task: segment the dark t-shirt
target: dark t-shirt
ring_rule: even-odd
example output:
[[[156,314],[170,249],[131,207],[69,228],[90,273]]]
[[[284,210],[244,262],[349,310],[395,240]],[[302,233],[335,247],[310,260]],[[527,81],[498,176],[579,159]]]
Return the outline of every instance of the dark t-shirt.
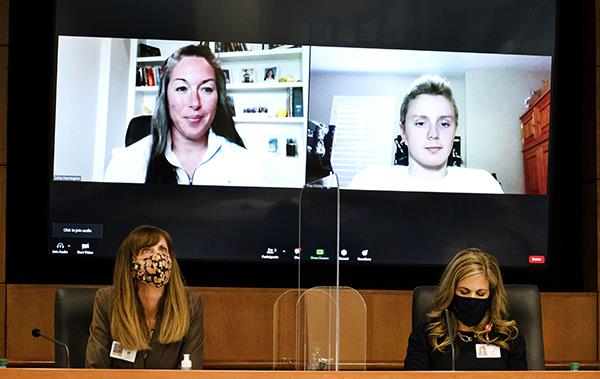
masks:
[[[478,358],[476,352],[476,344],[480,344],[473,337],[474,333],[460,333],[471,338],[471,342],[467,342],[457,337],[454,342],[455,346],[455,370],[527,370],[525,338],[520,334],[513,340],[509,342],[511,350],[500,349],[500,358]],[[427,321],[417,325],[413,330],[409,338],[407,353],[404,364],[405,370],[452,370],[452,350],[449,345],[443,352],[433,349],[429,341],[427,330]]]

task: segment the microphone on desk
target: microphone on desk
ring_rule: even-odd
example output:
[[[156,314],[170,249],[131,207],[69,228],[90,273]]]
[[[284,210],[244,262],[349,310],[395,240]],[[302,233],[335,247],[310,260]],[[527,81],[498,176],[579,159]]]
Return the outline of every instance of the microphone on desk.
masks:
[[[450,342],[451,344],[451,370],[455,372],[455,355],[454,336],[454,332],[455,331],[451,330],[451,326],[448,309],[447,308],[444,310],[445,314],[446,322],[447,324],[448,334],[451,338]]]
[[[65,349],[66,359],[66,367],[69,368],[70,366],[70,357],[69,350],[68,346],[64,343],[60,341],[53,338],[47,336],[43,334],[41,330],[38,328],[34,328],[31,333],[33,337],[42,337],[52,342],[57,345],[61,346]]]

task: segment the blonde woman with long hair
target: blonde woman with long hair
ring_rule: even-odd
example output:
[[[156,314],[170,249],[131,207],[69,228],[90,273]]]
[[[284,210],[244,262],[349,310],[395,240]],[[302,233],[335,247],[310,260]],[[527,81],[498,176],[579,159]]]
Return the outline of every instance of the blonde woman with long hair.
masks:
[[[204,335],[203,326],[203,308],[200,296],[187,288],[177,262],[172,238],[165,230],[149,225],[141,225],[132,230],[124,239],[118,249],[115,264],[113,286],[99,289],[96,295],[90,333],[86,351],[86,367],[97,368],[150,369],[178,369],[185,354],[189,354],[194,369],[201,368],[202,363]]]
[[[516,322],[509,318],[507,308],[507,297],[498,263],[495,257],[479,249],[471,248],[459,252],[447,265],[441,278],[435,298],[433,310],[427,314],[427,321],[413,327],[409,340],[406,358],[404,364],[406,370],[449,370],[453,367],[457,370],[527,370],[525,338],[519,332]]]

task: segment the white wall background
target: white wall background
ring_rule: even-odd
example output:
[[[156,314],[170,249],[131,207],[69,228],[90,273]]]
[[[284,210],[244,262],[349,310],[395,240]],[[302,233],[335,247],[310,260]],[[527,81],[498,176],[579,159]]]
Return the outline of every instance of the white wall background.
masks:
[[[89,132],[89,128],[93,128],[97,115],[96,105],[99,82],[98,72],[100,65],[100,40],[69,39],[59,39],[59,51],[57,69],[57,85],[56,94],[57,104],[55,124],[57,133],[55,136],[54,175],[79,175],[83,178],[91,176],[93,168],[93,157],[94,135]],[[86,96],[82,96],[81,90],[85,90]]]
[[[94,179],[102,180],[105,168],[111,156],[112,147],[123,147],[126,132],[129,121],[126,114],[126,107],[129,88],[128,89],[130,50],[130,40],[122,39],[113,39],[110,49],[110,73],[107,79],[109,82],[109,98],[106,134],[106,146],[104,150],[105,161],[103,162],[101,176]]]
[[[61,37],[59,41],[59,49],[57,71],[57,101],[55,137],[54,175],[63,175],[80,176],[82,181],[101,181],[105,164],[110,157],[110,146],[117,143],[123,145],[118,139],[123,139],[126,125],[127,84],[129,59],[129,45],[127,40],[116,40],[95,38]]]

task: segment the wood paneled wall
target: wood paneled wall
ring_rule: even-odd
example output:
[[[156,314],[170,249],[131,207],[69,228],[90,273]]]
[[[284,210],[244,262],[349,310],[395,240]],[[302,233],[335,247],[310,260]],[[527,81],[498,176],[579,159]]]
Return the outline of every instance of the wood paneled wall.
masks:
[[[372,371],[366,374],[361,371],[302,371],[245,370],[241,371],[217,370],[193,370],[189,371],[175,370],[132,370],[82,369],[42,369],[20,368],[7,368],[0,371],[0,379],[120,379],[315,379],[363,379],[367,377],[371,379],[564,379],[566,374],[570,379],[598,379],[598,371],[587,371],[581,370],[577,372],[545,371],[457,371],[453,372],[443,371]]]
[[[265,368],[270,366],[273,358],[273,305],[285,289],[243,288],[203,288],[196,288],[203,296],[205,308],[205,362],[207,367],[230,368]],[[597,360],[597,293],[542,293],[543,328],[546,358],[547,362],[593,362]],[[7,356],[11,361],[37,361],[50,362],[54,360],[54,346],[49,341],[31,337],[31,329],[38,327],[52,335],[54,291],[58,286],[42,285],[8,285],[6,294]],[[366,352],[367,362],[378,367],[401,368],[406,351],[408,336],[411,329],[411,291],[359,290],[364,299],[367,311],[367,331]],[[285,350],[293,351],[293,339]],[[294,323],[289,318],[280,322]],[[293,310],[284,314],[294,315]]]
[[[28,365],[40,360],[50,365],[54,355],[53,345],[47,341],[31,337],[31,328],[38,327],[52,335],[53,327],[53,303],[56,286],[22,285],[5,285],[5,197],[7,158],[6,123],[7,119],[8,35],[8,18],[9,0],[0,0],[0,356],[6,356],[12,361],[21,361]],[[207,366],[236,368],[251,367],[268,367],[272,359],[273,329],[273,303],[285,289],[223,288],[196,288],[203,294],[205,304],[206,345],[205,354]],[[590,362],[598,361],[600,347],[598,310],[600,306],[598,292],[586,293],[542,293],[543,329],[547,362],[567,362],[571,361]],[[360,291],[365,300],[367,311],[367,360],[371,363],[400,367],[405,354],[407,339],[410,329],[411,291],[382,291]],[[590,184],[588,193],[598,200],[596,193],[600,178],[600,154],[596,154],[596,170],[595,181]],[[596,51],[596,93],[600,88],[600,47]],[[596,99],[596,124],[600,119],[600,102]],[[600,222],[596,219],[596,230],[595,239],[600,233]],[[596,41],[600,41],[600,29],[596,26]],[[600,7],[596,6],[596,19],[600,19]],[[596,133],[596,146],[600,146],[600,135]],[[598,275],[600,284],[600,265]],[[600,200],[597,207],[600,212]]]

